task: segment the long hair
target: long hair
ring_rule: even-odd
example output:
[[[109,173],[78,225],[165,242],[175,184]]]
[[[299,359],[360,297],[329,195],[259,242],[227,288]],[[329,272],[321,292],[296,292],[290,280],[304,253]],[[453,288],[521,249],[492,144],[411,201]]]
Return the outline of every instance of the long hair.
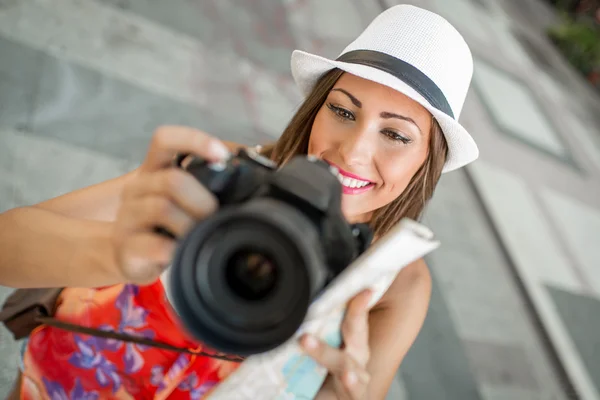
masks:
[[[432,196],[442,171],[447,155],[448,147],[440,126],[433,117],[430,135],[429,151],[426,160],[412,178],[404,191],[394,200],[388,204],[374,211],[370,223],[376,237],[381,237],[403,218],[420,219],[427,203]],[[279,165],[286,163],[292,157],[299,154],[307,154],[310,135],[313,123],[316,116],[334,85],[344,72],[339,69],[332,69],[321,78],[293,116],[278,141],[261,149],[261,153],[274,161]]]

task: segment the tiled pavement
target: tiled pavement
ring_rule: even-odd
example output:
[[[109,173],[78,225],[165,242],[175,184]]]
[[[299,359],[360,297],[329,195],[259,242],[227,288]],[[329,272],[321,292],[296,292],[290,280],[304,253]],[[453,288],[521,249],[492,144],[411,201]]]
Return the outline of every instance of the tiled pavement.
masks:
[[[407,2],[437,11],[457,26],[472,47],[476,60],[474,87],[467,100],[462,118],[481,146],[481,160],[464,170],[444,176],[425,218],[444,245],[428,258],[434,278],[434,295],[425,327],[403,363],[388,399],[574,399],[571,383],[583,399],[597,399],[600,386],[598,355],[600,331],[600,253],[596,244],[600,235],[600,102],[543,38],[541,32],[555,17],[540,0],[420,0]],[[257,0],[242,2],[208,0],[156,2],[145,0],[0,0],[0,210],[37,201],[120,174],[140,160],[155,125],[169,123],[193,125],[226,139],[247,143],[266,142],[277,136],[300,100],[289,74],[289,53],[295,47],[333,57],[384,7],[399,1],[331,0]],[[17,349],[4,330],[0,332],[0,395],[7,392],[15,373]]]

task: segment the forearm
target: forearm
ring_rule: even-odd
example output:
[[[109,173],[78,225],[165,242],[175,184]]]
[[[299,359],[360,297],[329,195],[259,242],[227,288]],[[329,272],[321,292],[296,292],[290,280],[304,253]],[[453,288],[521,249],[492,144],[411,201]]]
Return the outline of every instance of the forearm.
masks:
[[[95,287],[113,284],[120,280],[115,256],[110,243],[111,222],[106,222],[80,219],[66,216],[34,207],[23,207],[10,210],[0,214],[0,285],[19,288],[32,287]]]
[[[370,331],[369,346],[371,350],[371,357],[367,369],[371,378],[368,391],[369,395],[368,399],[379,400],[383,400],[387,393],[394,377],[408,346],[401,343],[402,341],[402,326],[393,320],[392,310],[387,309],[373,310],[370,315]],[[393,338],[394,334],[398,337],[395,341]],[[394,330],[390,325],[396,325]]]
[[[431,293],[431,277],[427,266],[423,260],[418,260],[404,268],[398,275],[386,293],[380,301],[371,311],[369,317],[369,344],[371,355],[367,368],[371,378],[368,393],[368,399],[384,399],[405,356],[416,339],[426,317]]]

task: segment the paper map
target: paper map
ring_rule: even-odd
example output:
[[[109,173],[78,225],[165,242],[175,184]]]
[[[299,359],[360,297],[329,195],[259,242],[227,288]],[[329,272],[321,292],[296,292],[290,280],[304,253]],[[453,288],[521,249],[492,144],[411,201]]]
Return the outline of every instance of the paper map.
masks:
[[[373,288],[375,292],[372,301],[373,305],[383,295],[399,271],[408,264],[422,257],[439,246],[427,227],[406,218],[362,255],[332,282],[327,289],[311,304],[305,321],[292,339],[275,349],[246,359],[238,369],[217,387],[207,400],[256,400],[313,399],[325,379],[327,371],[316,364],[310,357],[306,356],[297,343],[299,336],[306,332],[312,333],[333,346],[339,346],[341,339],[340,327],[346,304],[351,298],[366,288]]]

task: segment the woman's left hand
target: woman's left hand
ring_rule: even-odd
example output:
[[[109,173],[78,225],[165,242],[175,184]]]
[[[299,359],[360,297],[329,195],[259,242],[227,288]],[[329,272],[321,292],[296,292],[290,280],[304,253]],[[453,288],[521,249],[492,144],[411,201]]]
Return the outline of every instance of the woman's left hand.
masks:
[[[310,335],[305,335],[300,342],[305,351],[317,362],[329,370],[329,375],[321,389],[317,395],[316,399],[324,399],[362,400],[367,398],[367,391],[370,379],[367,366],[370,357],[369,340],[369,301],[372,295],[371,291],[367,290],[360,293],[349,302],[341,328],[343,342],[341,348],[334,348]]]

